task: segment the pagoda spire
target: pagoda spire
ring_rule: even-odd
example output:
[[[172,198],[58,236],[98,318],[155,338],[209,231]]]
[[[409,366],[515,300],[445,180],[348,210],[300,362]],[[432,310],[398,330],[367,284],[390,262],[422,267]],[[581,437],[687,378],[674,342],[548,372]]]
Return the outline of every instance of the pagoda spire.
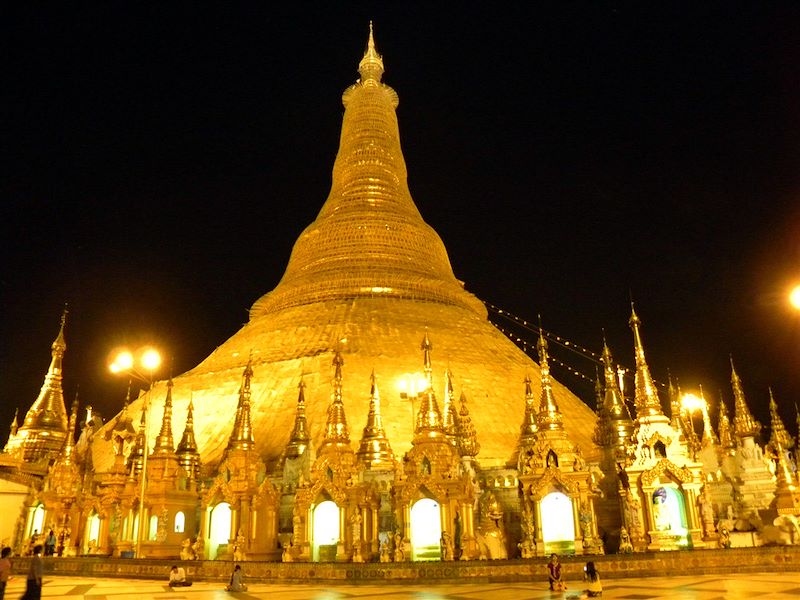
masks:
[[[521,427],[520,446],[535,439],[535,435],[537,431],[537,416],[538,410],[536,406],[535,399],[532,389],[532,380],[527,373],[524,380],[525,388],[525,407],[524,418]]]
[[[141,414],[139,428],[137,432],[133,449],[128,458],[128,467],[130,471],[130,477],[133,478],[137,477],[141,471],[143,466],[145,447],[146,412],[143,406]]]
[[[539,411],[537,415],[537,430],[563,430],[563,417],[559,409],[553,393],[549,367],[548,346],[543,334],[543,330],[540,323],[539,334],[539,338],[537,346],[540,360],[539,364],[541,375],[541,394],[540,398]]]
[[[721,393],[720,393],[718,426],[720,446],[727,453],[731,453],[735,447],[735,445],[731,423],[728,415],[727,408]]]
[[[382,425],[380,410],[380,398],[374,370],[373,370],[370,377],[371,382],[369,411],[366,424],[364,428],[357,456],[360,463],[371,469],[384,468],[391,468],[394,464],[394,456]]]
[[[187,411],[187,415],[184,430],[175,452],[180,465],[184,469],[191,479],[198,480],[200,477],[200,456],[198,447],[195,439],[193,413],[193,399],[190,398]]]
[[[369,23],[369,34],[366,51],[359,64],[359,72],[361,76],[361,81],[366,84],[370,82],[379,83],[384,72],[384,64],[381,56],[377,51],[375,45],[373,31],[373,24],[371,20]]]
[[[668,394],[670,405],[670,426],[677,431],[684,431],[681,407],[680,389],[678,385],[676,385],[672,377],[671,373],[668,372]]]
[[[700,396],[702,403],[703,432],[702,434],[701,447],[705,448],[709,446],[713,446],[719,444],[711,422],[707,403],[705,400],[702,386],[700,386]]]
[[[298,386],[298,396],[294,427],[285,451],[286,458],[294,459],[302,456],[308,447],[310,440],[310,435],[308,431],[305,409],[305,399],[304,392],[306,385],[301,376]]]
[[[8,452],[12,449],[18,429],[18,417],[19,409],[15,408],[14,416],[12,422],[10,426],[10,431],[8,439],[5,447],[4,448],[3,452]]]
[[[233,429],[227,447],[228,450],[239,449],[248,450],[254,448],[255,446],[251,421],[250,406],[251,394],[251,380],[253,376],[252,359],[251,355],[245,368],[243,374],[243,379],[239,394],[239,397]]]
[[[51,361],[39,394],[27,413],[22,425],[17,430],[17,438],[15,446],[22,446],[22,459],[26,462],[37,462],[44,459],[55,459],[61,451],[66,435],[68,420],[62,389],[63,359],[66,349],[65,337],[64,333],[68,311],[65,305],[61,318],[59,331],[51,346]]]
[[[459,417],[456,430],[457,434],[457,442],[459,453],[462,457],[474,457],[480,452],[480,445],[477,440],[476,430],[470,416],[468,407],[466,394],[462,391],[460,398],[460,404]]]
[[[793,443],[778,413],[777,405],[770,387],[769,391],[770,399],[769,405],[772,433],[769,444],[774,454],[776,461],[776,476],[777,482],[776,499],[778,503],[778,513],[782,514],[781,505],[782,501],[790,500],[794,509],[799,499],[795,498],[796,481],[788,458],[790,446],[785,443],[788,441]]]
[[[416,418],[415,435],[427,437],[436,437],[444,434],[442,418],[435,395],[433,384],[431,356],[432,345],[426,330],[421,346],[423,353],[423,364],[427,382],[426,389],[420,393],[421,403]]]
[[[155,455],[172,455],[175,451],[172,429],[172,395],[173,383],[171,375],[167,383],[167,390],[164,405],[162,422],[160,430],[155,442],[153,453]]]
[[[794,441],[786,429],[784,424],[778,412],[777,405],[775,401],[772,389],[769,387],[769,395],[770,397],[769,406],[771,422],[771,434],[769,444],[776,448],[778,444],[787,450],[794,446]]]
[[[648,421],[667,421],[662,411],[655,384],[652,378],[646,359],[640,331],[641,322],[635,310],[632,302],[629,324],[633,332],[634,340],[636,370],[635,377],[635,396],[634,401],[637,414],[637,419],[641,422],[644,418]]]
[[[446,436],[454,443],[456,443],[456,431],[458,419],[457,409],[455,405],[454,391],[452,381],[452,373],[448,367],[445,372],[445,389],[442,414],[443,422],[443,429]]]
[[[619,387],[619,380],[617,376],[616,368],[611,351],[604,336],[601,358],[603,364],[604,380],[604,410],[609,423],[609,427],[607,443],[614,446],[622,448],[629,442],[634,430],[634,424]]]
[[[333,385],[334,389],[332,401],[328,409],[324,439],[321,449],[330,446],[350,446],[350,440],[343,401],[343,384],[342,369],[344,362],[341,353],[337,350],[334,355],[333,364],[335,372]]]
[[[731,381],[734,398],[734,432],[736,437],[740,440],[747,437],[756,437],[759,433],[761,429],[761,425],[754,419],[747,405],[741,380],[736,371],[732,358],[730,359],[731,367]]]

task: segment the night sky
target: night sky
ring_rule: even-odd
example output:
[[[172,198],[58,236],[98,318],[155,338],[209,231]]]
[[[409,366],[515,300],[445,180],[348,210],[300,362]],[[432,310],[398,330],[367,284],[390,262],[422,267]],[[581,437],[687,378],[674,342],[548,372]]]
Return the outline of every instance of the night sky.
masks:
[[[729,354],[733,355],[753,412],[766,424],[767,387],[772,385],[790,433],[796,432],[794,403],[800,399],[800,314],[787,308],[786,291],[800,276],[800,6],[796,3],[558,3],[489,9],[492,3],[374,3],[326,3],[334,8],[274,9],[274,3],[98,4],[81,9],[55,3],[14,3],[27,8],[3,8],[0,156],[0,445],[15,408],[26,411],[40,390],[64,302],[69,302],[64,387],[68,405],[76,393],[109,416],[121,408],[126,384],[106,373],[106,357],[114,346],[152,341],[171,355],[175,375],[190,369],[246,322],[249,305],[279,282],[297,236],[313,220],[327,196],[341,125],[341,92],[356,80],[371,18],[386,70],[384,81],[398,91],[400,133],[412,196],[424,218],[442,236],[457,277],[478,297],[529,320],[541,314],[546,330],[599,352],[604,330],[616,359],[631,367],[630,298],[636,302],[651,372],[663,382],[669,370],[685,390],[702,387],[715,408],[721,391],[731,407]],[[555,365],[553,374],[584,399],[592,402],[592,386]],[[593,377],[593,364],[552,344],[553,355]]]

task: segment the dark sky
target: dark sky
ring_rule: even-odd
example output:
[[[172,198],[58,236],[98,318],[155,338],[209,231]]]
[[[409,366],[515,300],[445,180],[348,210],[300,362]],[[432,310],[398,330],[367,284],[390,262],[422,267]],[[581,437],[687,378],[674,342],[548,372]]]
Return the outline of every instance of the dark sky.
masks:
[[[82,400],[116,413],[124,396],[124,384],[106,373],[106,354],[116,345],[154,341],[174,357],[174,373],[190,369],[245,323],[250,304],[279,281],[298,233],[313,220],[327,195],[341,124],[341,92],[356,79],[371,17],[386,67],[385,81],[400,93],[398,116],[412,194],[423,216],[445,241],[456,275],[480,298],[533,321],[540,312],[547,330],[599,351],[603,327],[617,360],[632,365],[629,298],[636,301],[651,371],[663,381],[669,369],[687,390],[702,385],[715,404],[721,389],[730,407],[729,356],[732,352],[754,412],[765,421],[767,386],[773,385],[790,431],[795,432],[793,405],[800,395],[800,314],[789,311],[784,292],[800,275],[800,42],[800,5],[794,2],[710,3],[530,3],[491,9],[492,3],[329,3],[333,8],[274,9],[274,2],[135,4],[114,2],[80,7],[25,2],[26,9],[2,9],[3,58],[0,181],[0,423],[5,430],[16,406],[25,412],[39,392],[64,301],[70,304],[64,386],[69,403],[79,385]],[[556,366],[555,375],[588,401],[592,387]],[[593,376],[592,364],[554,346],[556,356]]]

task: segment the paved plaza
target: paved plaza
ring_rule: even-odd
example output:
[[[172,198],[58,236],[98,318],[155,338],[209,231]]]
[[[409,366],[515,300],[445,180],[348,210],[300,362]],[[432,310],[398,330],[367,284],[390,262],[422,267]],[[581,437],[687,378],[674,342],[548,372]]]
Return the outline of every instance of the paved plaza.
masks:
[[[171,589],[162,581],[45,576],[43,597],[64,600],[139,600],[157,598],[170,600],[255,599],[286,600],[333,600],[377,598],[383,600],[510,600],[571,599],[580,597],[580,583],[575,580],[566,592],[549,592],[546,583],[475,583],[436,585],[362,585],[354,586],[298,585],[253,583],[247,593],[227,593],[215,582],[197,582],[191,587]],[[777,599],[800,599],[800,573],[759,573],[736,575],[711,575],[605,580],[603,599],[645,600],[653,598],[668,598],[694,600],[715,600],[752,598]],[[25,585],[25,577],[15,576],[8,586],[5,599],[16,600],[22,595]]]

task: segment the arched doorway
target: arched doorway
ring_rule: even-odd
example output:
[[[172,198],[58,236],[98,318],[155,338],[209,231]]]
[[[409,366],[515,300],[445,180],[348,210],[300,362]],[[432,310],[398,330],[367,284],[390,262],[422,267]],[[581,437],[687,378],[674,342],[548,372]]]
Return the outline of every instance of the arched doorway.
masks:
[[[564,494],[559,492],[553,492],[544,497],[541,502],[542,537],[544,544],[544,552],[546,556],[552,553],[565,554],[572,554],[575,550],[575,527],[572,500]]]
[[[339,507],[332,500],[326,500],[316,505],[313,510],[312,539],[313,543],[312,560],[326,562],[335,560],[337,547],[340,537],[340,520]]]
[[[412,560],[417,561],[440,560],[441,556],[440,540],[441,536],[441,525],[440,506],[435,500],[424,498],[417,501],[411,508],[410,515],[412,556]]]
[[[231,509],[229,504],[225,502],[221,502],[214,507],[211,512],[209,536],[209,558],[212,560],[217,558],[220,546],[226,547],[231,537]]]
[[[100,524],[100,520],[99,515],[94,511],[87,522],[86,534],[86,550],[91,553],[94,548],[96,548],[99,542]]]
[[[29,539],[33,539],[33,536],[38,536],[37,539],[43,541],[44,535],[44,530],[43,532],[45,513],[44,507],[41,503],[36,506],[31,515],[30,526],[27,533]]]
[[[678,546],[688,546],[688,531],[684,497],[681,491],[670,485],[665,485],[655,490],[652,497],[653,507],[653,518],[656,531],[672,536],[674,543]]]

